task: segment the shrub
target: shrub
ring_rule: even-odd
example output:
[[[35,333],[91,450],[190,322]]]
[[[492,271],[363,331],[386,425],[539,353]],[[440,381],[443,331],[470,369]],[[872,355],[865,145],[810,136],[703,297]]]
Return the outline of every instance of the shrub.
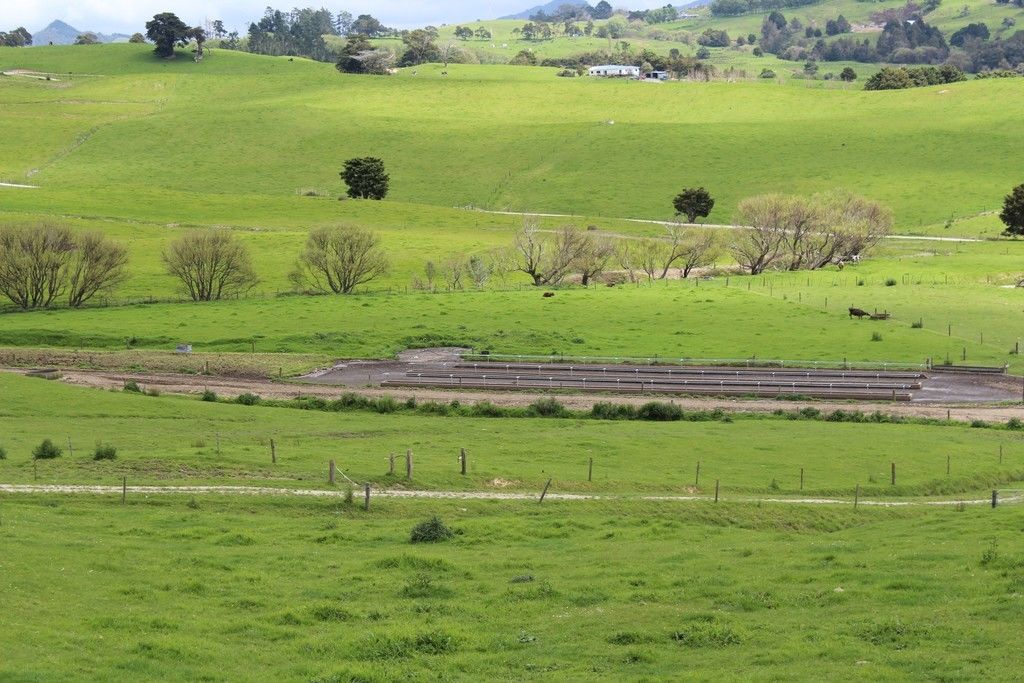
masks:
[[[5,449],[1,446],[0,447],[0,460],[4,460],[7,458],[7,454]]]
[[[411,530],[410,543],[431,543],[443,541],[452,538],[454,535],[453,531],[444,524],[436,515],[429,519],[418,524]]]
[[[138,393],[142,393],[140,386],[133,380],[129,380],[124,383],[123,387],[123,391],[127,392]]]
[[[208,389],[203,391],[201,395],[201,400],[207,402],[216,402],[218,399],[217,394],[213,391]]]
[[[1024,423],[1018,418],[1014,417],[1009,420],[1006,425],[1007,429],[1014,430],[1019,430],[1024,429]]]
[[[978,428],[983,429],[989,427],[989,425],[986,421],[982,420],[973,420],[970,425],[973,428]]]
[[[563,417],[567,415],[568,411],[565,406],[558,401],[552,398],[544,398],[533,402],[528,408],[528,413],[531,415],[546,417]]]
[[[32,453],[34,459],[51,459],[59,457],[62,453],[62,449],[54,444],[51,440],[47,438],[42,441],[40,445],[35,448]]]
[[[897,281],[896,280],[892,278],[888,278],[885,282],[885,286],[890,287],[896,286],[897,285]]]
[[[872,334],[871,341],[874,342],[879,342],[883,340],[883,339],[882,335],[878,332],[873,332]]]
[[[916,321],[912,322],[911,327],[913,329],[922,329],[923,327],[923,320],[918,320],[920,321]]]
[[[383,414],[387,414],[397,412],[399,408],[398,402],[393,398],[389,396],[377,398],[374,404],[374,407],[377,412]]]
[[[625,404],[618,404],[607,402],[598,402],[593,405],[591,411],[591,417],[596,419],[615,420],[631,420],[636,418],[636,410],[633,406]]]
[[[117,449],[110,445],[97,444],[93,457],[94,460],[114,460],[117,456]]]
[[[239,395],[236,399],[236,403],[243,405],[250,406],[258,404],[261,400],[260,396],[247,392]]]
[[[642,420],[659,421],[674,421],[682,419],[683,415],[682,409],[678,406],[674,404],[654,401],[646,403],[637,410],[637,417]]]
[[[767,68],[763,68],[759,75],[759,78],[766,79],[774,79],[777,77],[775,72],[772,70]]]

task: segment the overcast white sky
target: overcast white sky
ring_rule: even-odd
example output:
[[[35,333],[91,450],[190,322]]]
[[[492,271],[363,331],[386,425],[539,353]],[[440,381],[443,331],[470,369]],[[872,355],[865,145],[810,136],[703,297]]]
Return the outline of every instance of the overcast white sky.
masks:
[[[345,10],[355,14],[370,13],[387,25],[403,28],[445,23],[468,22],[477,19],[488,19],[521,11],[543,3],[536,0],[451,0],[447,2],[424,2],[420,0],[345,0],[330,3],[289,0],[209,0],[0,0],[0,31],[22,26],[33,32],[42,29],[54,19],[60,19],[80,30],[129,33],[143,30],[144,23],[156,13],[171,10],[189,24],[199,24],[206,19],[222,19],[227,27],[244,32],[249,22],[260,16],[267,5],[288,9],[294,6],[325,6],[334,13]],[[638,8],[659,6],[664,3],[657,0],[632,0],[612,4]]]

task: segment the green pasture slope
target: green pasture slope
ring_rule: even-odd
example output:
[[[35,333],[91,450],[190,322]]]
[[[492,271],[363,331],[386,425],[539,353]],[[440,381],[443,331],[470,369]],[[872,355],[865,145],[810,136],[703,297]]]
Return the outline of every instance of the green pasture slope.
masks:
[[[4,207],[15,212],[77,214],[170,223],[240,222],[256,227],[288,217],[294,224],[344,219],[351,208],[296,196],[308,188],[338,194],[337,172],[344,158],[370,152],[385,158],[393,178],[393,200],[444,207],[467,206],[619,217],[665,218],[671,213],[670,198],[684,185],[703,184],[719,198],[712,222],[729,222],[740,198],[765,191],[810,192],[847,187],[892,205],[901,230],[994,210],[1014,177],[1024,174],[1024,162],[1004,153],[1021,143],[1014,117],[1023,96],[1017,83],[988,81],[890,93],[792,88],[757,82],[659,84],[558,78],[549,69],[453,65],[442,78],[439,66],[404,71],[396,77],[341,76],[328,64],[217,51],[200,65],[184,59],[160,63],[141,45],[0,50],[0,65],[98,76],[71,75],[58,82],[4,77],[0,121],[11,134],[11,149],[0,163],[0,177],[42,185],[42,192],[4,192]]]
[[[746,505],[692,506],[646,503],[378,501],[369,513],[334,502],[130,496],[124,507],[115,497],[0,498],[0,547],[18,549],[0,556],[4,621],[0,678],[15,680],[307,680],[314,681],[461,680],[742,680],[759,679],[920,680],[1016,680],[1022,663],[1017,631],[1021,620],[1022,511],[1020,507],[919,510],[760,508]],[[411,526],[436,513],[461,533],[438,546],[409,545]]]
[[[401,485],[427,490],[496,490],[539,491],[550,477],[555,491],[594,492],[627,497],[641,493],[676,494],[712,492],[718,479],[725,494],[833,495],[851,499],[857,483],[871,496],[984,495],[994,487],[1013,487],[1024,478],[1024,436],[1017,430],[944,425],[847,423],[738,415],[733,421],[656,422],[558,418],[445,417],[410,411],[385,414],[356,410],[336,412],[204,402],[200,399],[98,391],[3,374],[0,379],[5,398],[0,420],[6,459],[0,461],[0,482],[117,484],[124,476],[135,485],[212,483],[317,488],[325,485],[327,462],[333,458],[348,478],[381,486]],[[415,452],[415,479],[388,476],[388,453],[403,455],[408,448]],[[31,451],[45,437],[66,448],[61,458],[33,463]],[[99,442],[118,447],[117,461],[92,461],[92,451]],[[457,459],[460,447],[469,452],[468,476],[460,476]],[[272,466],[268,441],[275,439],[278,462]],[[890,484],[890,465],[898,463],[897,487]],[[587,482],[588,458],[594,458],[593,482]],[[701,462],[701,480],[695,483],[696,462]],[[800,468],[805,470],[804,488],[800,489]]]

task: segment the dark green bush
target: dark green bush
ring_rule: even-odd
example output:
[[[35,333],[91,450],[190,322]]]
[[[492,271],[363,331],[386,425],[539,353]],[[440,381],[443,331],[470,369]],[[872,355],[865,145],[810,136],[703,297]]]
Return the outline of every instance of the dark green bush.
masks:
[[[133,380],[129,380],[124,383],[123,387],[123,391],[127,392],[136,393],[142,393],[142,390],[138,384]]]
[[[593,405],[591,409],[591,417],[596,419],[615,420],[632,420],[637,418],[637,411],[633,406],[625,404],[617,404],[609,402],[598,402]]]
[[[486,400],[475,404],[469,410],[469,415],[473,417],[504,417],[508,414],[505,409]]]
[[[210,402],[216,402],[218,399],[217,394],[213,391],[208,389],[203,391],[201,395],[201,401]]]
[[[1014,430],[1019,430],[1024,429],[1024,423],[1018,418],[1011,418],[1006,425],[1007,429]]]
[[[59,457],[62,453],[62,449],[54,444],[51,440],[47,438],[42,441],[40,445],[35,448],[32,453],[34,459],[51,459]]]
[[[393,413],[399,410],[399,404],[395,399],[389,396],[379,398],[375,401],[374,408],[378,413],[385,414]]]
[[[97,444],[93,457],[94,460],[113,460],[117,458],[117,449],[110,445]]]
[[[527,412],[531,415],[545,417],[565,417],[569,412],[563,404],[552,398],[543,398],[532,403],[528,408]]]
[[[454,537],[454,532],[443,523],[436,515],[429,519],[418,524],[412,529],[410,540],[413,543],[431,543],[443,541]]]
[[[674,421],[682,419],[683,415],[682,409],[676,404],[653,401],[644,404],[638,409],[636,413],[638,419],[653,421]]]
[[[260,396],[247,392],[240,395],[236,398],[236,403],[243,405],[250,406],[258,404],[261,400]]]

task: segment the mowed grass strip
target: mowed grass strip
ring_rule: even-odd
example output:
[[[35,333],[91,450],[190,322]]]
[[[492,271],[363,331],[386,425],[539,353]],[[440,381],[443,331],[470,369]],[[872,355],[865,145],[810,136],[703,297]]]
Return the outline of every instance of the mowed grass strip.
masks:
[[[127,681],[220,679],[387,680],[408,676],[483,679],[573,678],[586,680],[747,678],[1013,679],[1022,662],[1014,631],[1021,619],[1021,508],[896,511],[730,505],[686,507],[646,503],[493,503],[454,501],[377,501],[369,513],[335,502],[129,496],[126,506],[116,498],[0,497],[0,562],[5,623],[0,678]],[[436,513],[459,533],[437,546],[409,544],[411,527]]]
[[[326,486],[329,459],[354,482],[432,490],[539,491],[550,478],[556,492],[597,492],[619,496],[647,493],[710,493],[718,479],[727,493],[781,493],[851,497],[858,483],[866,495],[931,495],[988,490],[1024,479],[1024,436],[1014,431],[952,426],[838,423],[741,416],[732,421],[654,423],[546,418],[477,418],[355,411],[329,412],[204,402],[197,399],[83,389],[37,379],[0,374],[5,401],[0,410],[0,443],[8,457],[0,462],[0,481],[11,483],[118,483],[126,476],[131,484],[218,483],[316,488]],[[32,450],[46,437],[65,450],[58,459],[32,462]],[[117,447],[117,460],[96,462],[91,457],[98,443]],[[413,450],[414,479],[405,480],[404,455]],[[461,448],[468,449],[468,475],[460,476],[458,458]],[[396,454],[396,475],[388,476],[390,453]],[[897,463],[897,486],[890,485],[890,464]],[[270,438],[275,440],[277,464],[271,465]],[[593,482],[587,481],[590,458],[594,461]]]

